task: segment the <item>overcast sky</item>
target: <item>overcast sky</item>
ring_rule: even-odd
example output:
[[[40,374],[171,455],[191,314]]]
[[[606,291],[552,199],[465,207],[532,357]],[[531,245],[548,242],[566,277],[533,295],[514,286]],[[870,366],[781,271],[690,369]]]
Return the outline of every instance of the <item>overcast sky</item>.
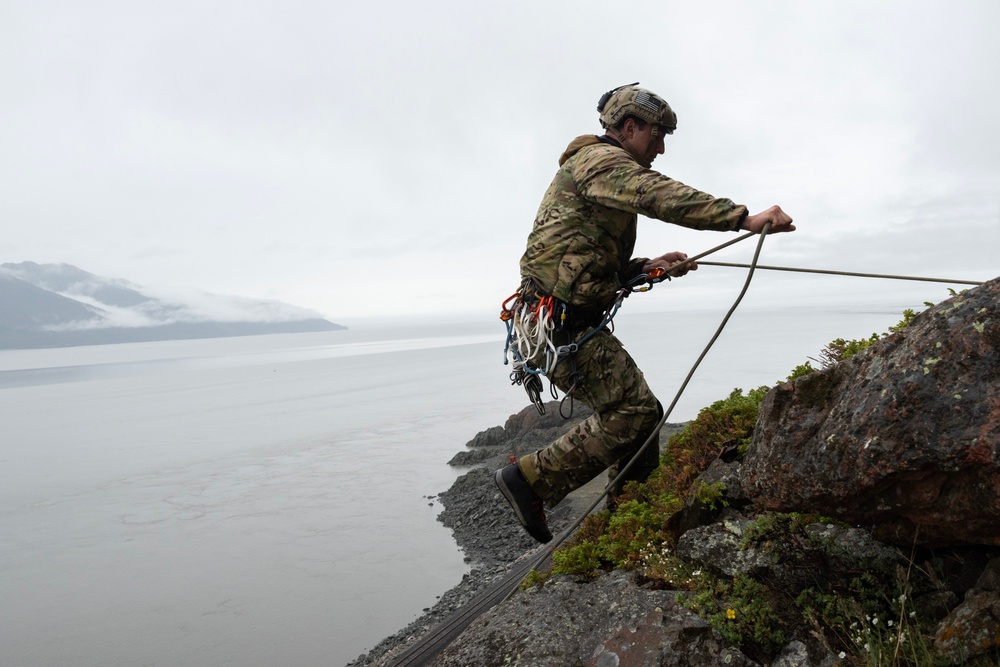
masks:
[[[70,263],[93,273],[148,285],[281,300],[318,311],[335,322],[375,314],[494,311],[518,283],[517,263],[538,204],[566,144],[579,134],[600,132],[595,105],[604,90],[637,80],[672,103],[680,123],[654,167],[680,181],[760,210],[777,202],[794,217],[800,231],[766,240],[761,263],[982,280],[1000,275],[1000,7],[996,0],[941,2],[851,0],[531,2],[128,1],[0,1],[0,262]],[[759,304],[911,293],[940,301],[945,287],[771,273],[753,287]],[[705,266],[696,274],[642,297],[646,308],[667,308],[738,288],[741,272]],[[640,219],[638,254],[697,252],[732,238]],[[748,262],[754,248],[744,241],[720,259]]]

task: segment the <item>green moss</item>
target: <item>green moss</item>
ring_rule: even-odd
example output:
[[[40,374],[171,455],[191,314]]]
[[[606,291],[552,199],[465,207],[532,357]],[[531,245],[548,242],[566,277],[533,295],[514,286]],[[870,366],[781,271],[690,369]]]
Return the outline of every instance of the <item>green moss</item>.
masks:
[[[665,538],[663,530],[667,517],[650,504],[632,500],[620,504],[610,518],[606,532],[598,538],[598,556],[617,568],[632,568],[642,561],[643,552],[654,544],[661,544]]]
[[[761,583],[746,575],[738,575],[732,578],[722,578],[699,572],[697,576],[697,585],[690,594],[679,596],[678,600],[688,608],[703,618],[732,645],[740,647],[743,652],[756,659],[772,658],[787,642],[777,604],[769,590]]]
[[[716,510],[729,505],[725,497],[726,487],[724,483],[720,482],[716,482],[712,484],[708,484],[698,481],[693,486],[690,495],[696,499],[703,505],[712,510]]]
[[[760,404],[770,388],[763,386],[751,390],[744,395],[741,389],[735,389],[724,399],[715,402],[700,411],[697,417],[681,432],[672,437],[660,465],[670,466],[683,457],[684,452],[711,453],[711,459],[703,465],[702,470],[714,459],[722,445],[735,443],[744,454],[751,439],[757,419]]]
[[[596,543],[589,541],[583,541],[577,544],[556,550],[553,554],[553,573],[592,577],[602,568],[602,561],[599,555],[599,548]]]
[[[848,340],[841,338],[835,339],[828,344],[821,353],[822,362],[824,367],[828,367],[852,357],[876,343],[882,338],[879,334],[874,333],[867,338]]]
[[[795,367],[785,380],[789,382],[801,377],[811,374],[815,370],[808,359],[806,362]]]
[[[889,331],[892,333],[898,332],[910,325],[917,314],[913,309],[905,309],[903,312],[903,319],[898,323],[889,327]]]
[[[520,584],[520,589],[524,590],[543,585],[551,576],[551,571],[544,572],[537,570],[532,570]]]
[[[764,543],[786,538],[791,531],[799,532],[800,526],[795,515],[769,512],[761,515],[745,529],[741,538],[740,549],[744,550]]]
[[[852,357],[871,346],[890,334],[900,332],[911,324],[918,313],[911,309],[904,309],[900,322],[887,328],[888,332],[881,335],[873,333],[867,338],[849,340],[841,338],[834,339],[821,350],[819,362],[822,368],[827,368]],[[791,381],[810,374],[815,370],[808,360],[804,363],[794,368],[786,381]],[[924,302],[928,306],[933,306],[931,302]]]

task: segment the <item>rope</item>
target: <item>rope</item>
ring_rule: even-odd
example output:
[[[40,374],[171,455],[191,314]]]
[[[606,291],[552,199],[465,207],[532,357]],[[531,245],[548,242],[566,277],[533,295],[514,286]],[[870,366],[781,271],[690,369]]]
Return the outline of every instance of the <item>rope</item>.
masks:
[[[770,229],[770,223],[767,223],[759,235],[759,239],[743,288],[721,322],[718,328],[693,365],[655,428],[643,444],[629,461],[619,472],[619,478],[633,467],[644,451],[655,441],[659,440],[659,432],[666,422],[697,369],[720,335],[746,293],[755,271],[764,240]],[[614,484],[614,480],[610,480],[600,495],[573,523],[550,542],[532,562],[529,572],[534,570],[571,536],[587,516],[591,514],[606,497]],[[680,264],[671,267],[672,270],[722,248],[750,237],[754,233],[749,233],[711,250],[686,260]],[[507,599],[517,590],[516,585],[503,600]]]
[[[758,265],[754,268],[761,270],[766,270],[809,273],[832,275],[917,281],[973,285],[982,285],[984,282],[913,276],[909,276],[885,274],[864,273],[804,268]],[[706,261],[699,265],[743,268],[752,268],[749,264]]]

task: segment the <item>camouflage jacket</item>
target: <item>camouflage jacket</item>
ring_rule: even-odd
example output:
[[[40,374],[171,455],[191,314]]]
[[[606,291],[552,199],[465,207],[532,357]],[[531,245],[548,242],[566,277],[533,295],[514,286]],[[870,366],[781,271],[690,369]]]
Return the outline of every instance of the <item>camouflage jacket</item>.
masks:
[[[526,250],[520,261],[522,279],[533,279],[541,291],[574,306],[581,312],[600,312],[609,307],[620,287],[640,273],[648,258],[631,258],[636,238],[637,214],[700,230],[736,230],[747,212],[746,207],[699,191],[638,164],[624,149],[609,143],[602,143],[594,134],[575,138],[560,158],[560,168],[545,194],[528,238]]]

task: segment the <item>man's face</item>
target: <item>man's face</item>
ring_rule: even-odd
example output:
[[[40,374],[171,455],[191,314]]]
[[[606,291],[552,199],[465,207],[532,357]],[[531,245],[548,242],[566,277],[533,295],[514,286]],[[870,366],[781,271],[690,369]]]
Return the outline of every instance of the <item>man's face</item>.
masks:
[[[631,154],[643,167],[650,168],[656,157],[665,152],[664,141],[665,132],[661,126],[647,123],[641,130],[638,124],[633,124],[631,128],[627,124],[623,144],[623,148]]]

